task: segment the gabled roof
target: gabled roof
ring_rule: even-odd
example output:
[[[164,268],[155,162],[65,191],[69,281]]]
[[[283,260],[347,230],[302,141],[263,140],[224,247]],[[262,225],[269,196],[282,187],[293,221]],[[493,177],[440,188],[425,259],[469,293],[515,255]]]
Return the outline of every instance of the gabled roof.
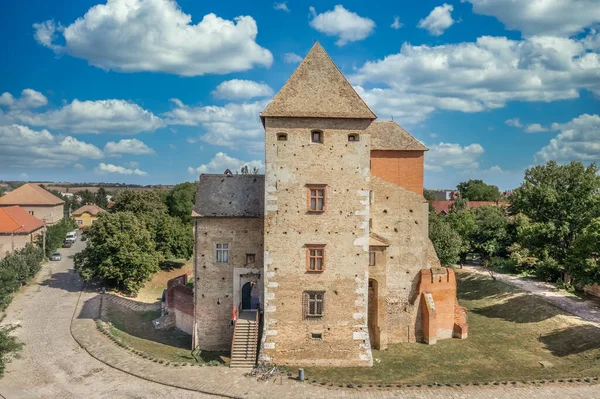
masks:
[[[75,210],[72,214],[72,216],[77,216],[81,215],[86,212],[92,215],[92,216],[96,216],[99,212],[105,211],[102,208],[96,205],[85,205]]]
[[[370,135],[371,150],[403,150],[428,151],[428,148],[411,135],[394,121],[374,121],[367,130]]]
[[[63,200],[55,196],[37,184],[27,183],[1,197],[0,198],[0,206],[3,205],[58,205],[65,204]]]
[[[196,197],[196,201],[192,216],[199,217],[263,217],[264,213],[264,175],[228,175],[220,174],[216,175],[208,174],[201,174],[199,182]]]
[[[316,42],[304,59],[281,89],[261,114],[261,118],[268,117],[319,117],[342,118],[356,118],[375,119],[376,115],[372,112],[331,59],[320,44]]]
[[[44,222],[31,215],[24,209],[18,206],[9,206],[5,207],[0,207],[0,234],[28,234],[42,228],[45,224]]]

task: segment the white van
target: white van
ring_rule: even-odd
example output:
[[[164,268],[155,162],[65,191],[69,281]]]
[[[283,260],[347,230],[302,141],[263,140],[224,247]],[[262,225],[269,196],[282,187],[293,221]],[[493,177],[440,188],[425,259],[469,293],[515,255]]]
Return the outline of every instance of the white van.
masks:
[[[67,233],[66,237],[66,241],[68,241],[75,242],[77,239],[77,233],[76,231],[72,231],[68,233]]]

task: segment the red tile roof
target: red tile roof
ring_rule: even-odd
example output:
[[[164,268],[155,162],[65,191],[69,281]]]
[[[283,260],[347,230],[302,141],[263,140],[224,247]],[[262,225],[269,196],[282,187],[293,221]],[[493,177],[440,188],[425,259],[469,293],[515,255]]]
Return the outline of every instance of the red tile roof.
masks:
[[[0,234],[29,234],[43,227],[45,224],[44,222],[31,215],[24,209],[18,206],[9,206],[5,207],[0,207]]]
[[[19,205],[23,206],[28,205],[57,205],[64,204],[63,200],[55,196],[37,184],[27,183],[1,197],[0,198],[0,206],[7,205]]]
[[[510,205],[510,202],[504,201],[467,201],[467,209],[475,208],[487,205],[497,206],[502,207],[506,207]],[[440,213],[443,212],[447,214],[450,208],[454,201],[438,200],[440,201],[432,201],[432,205],[434,208],[436,213]]]

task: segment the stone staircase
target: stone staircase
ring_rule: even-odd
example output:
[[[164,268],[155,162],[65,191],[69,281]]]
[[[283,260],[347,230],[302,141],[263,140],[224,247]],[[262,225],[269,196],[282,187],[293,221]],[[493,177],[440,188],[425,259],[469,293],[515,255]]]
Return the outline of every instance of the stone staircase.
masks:
[[[231,352],[231,357],[230,368],[253,368],[256,362],[259,328],[259,312],[241,312],[239,317],[235,324]]]

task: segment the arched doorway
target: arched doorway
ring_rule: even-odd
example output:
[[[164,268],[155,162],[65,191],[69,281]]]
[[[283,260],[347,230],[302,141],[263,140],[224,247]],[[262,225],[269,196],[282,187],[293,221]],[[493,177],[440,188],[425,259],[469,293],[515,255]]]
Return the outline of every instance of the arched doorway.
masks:
[[[373,279],[369,279],[368,284],[368,326],[370,342],[372,347],[379,349],[380,345],[380,331],[378,325],[378,307],[379,303],[378,292],[378,285],[377,281]]]
[[[242,310],[250,310],[251,308],[251,296],[252,286],[250,282],[246,282],[242,287],[241,294],[242,306]]]

